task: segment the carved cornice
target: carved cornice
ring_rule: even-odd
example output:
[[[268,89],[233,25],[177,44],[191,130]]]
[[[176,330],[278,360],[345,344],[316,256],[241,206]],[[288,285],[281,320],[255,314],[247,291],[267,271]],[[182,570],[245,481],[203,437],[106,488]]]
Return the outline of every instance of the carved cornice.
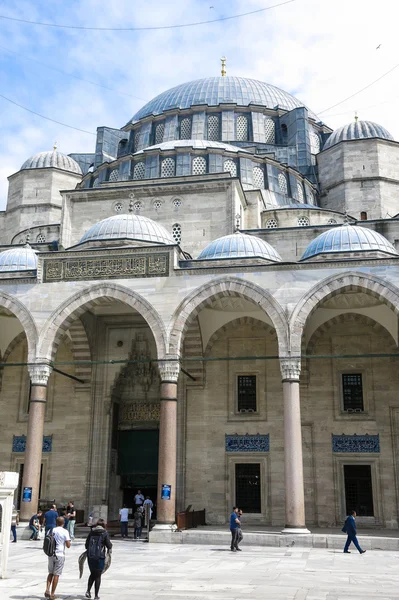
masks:
[[[301,370],[301,360],[297,358],[280,358],[280,366],[282,377],[283,382],[286,381],[297,381],[299,382]]]
[[[159,361],[158,365],[161,381],[162,382],[168,382],[177,383],[180,371],[180,365],[178,360],[170,360],[166,361]]]
[[[39,365],[28,365],[28,369],[32,385],[47,386],[48,380],[53,368],[49,365],[41,364]]]

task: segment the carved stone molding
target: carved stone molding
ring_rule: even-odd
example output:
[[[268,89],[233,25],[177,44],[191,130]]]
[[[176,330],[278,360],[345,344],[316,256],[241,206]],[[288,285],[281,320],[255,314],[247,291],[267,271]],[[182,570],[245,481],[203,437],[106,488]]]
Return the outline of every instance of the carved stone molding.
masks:
[[[29,373],[32,385],[47,386],[48,380],[53,368],[49,365],[42,364],[40,365],[29,365],[28,368]]]
[[[122,404],[120,408],[119,421],[119,425],[122,429],[139,422],[159,422],[160,418],[160,403],[138,402],[134,402],[132,403]]]
[[[177,383],[180,371],[180,364],[178,360],[171,360],[167,361],[160,361],[158,364],[159,371],[162,382],[172,382]]]
[[[280,367],[283,381],[299,381],[300,377],[301,369],[301,360],[297,358],[280,358]]]

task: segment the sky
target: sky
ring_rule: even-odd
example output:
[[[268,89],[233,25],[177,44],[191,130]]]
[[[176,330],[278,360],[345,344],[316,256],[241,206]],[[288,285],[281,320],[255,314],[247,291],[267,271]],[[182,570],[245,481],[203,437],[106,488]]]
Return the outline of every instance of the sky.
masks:
[[[360,119],[371,120],[383,125],[399,141],[399,50],[396,43],[399,8],[393,0],[295,0],[287,4],[249,16],[193,27],[152,31],[88,31],[37,26],[0,18],[0,94],[33,111],[88,132],[76,131],[37,117],[0,97],[0,210],[5,210],[8,187],[7,177],[19,170],[24,161],[35,153],[52,149],[55,141],[61,153],[94,152],[96,127],[103,126],[121,128],[141,106],[161,92],[186,81],[220,74],[220,57],[227,57],[227,74],[257,79],[277,86],[297,97],[312,109],[328,126],[335,128],[353,120],[356,112]],[[183,24],[221,18],[275,5],[284,0],[113,0],[18,0],[12,5],[5,0],[0,0],[0,16],[67,25],[90,27],[141,27]],[[390,74],[344,103],[340,102],[391,70]]]

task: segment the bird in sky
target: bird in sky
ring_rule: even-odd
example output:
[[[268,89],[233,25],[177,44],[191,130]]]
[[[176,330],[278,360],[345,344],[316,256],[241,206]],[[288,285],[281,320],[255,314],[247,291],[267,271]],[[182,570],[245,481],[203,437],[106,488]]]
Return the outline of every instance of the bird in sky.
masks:
[[[376,48],[377,50],[380,49],[381,45],[380,43]]]

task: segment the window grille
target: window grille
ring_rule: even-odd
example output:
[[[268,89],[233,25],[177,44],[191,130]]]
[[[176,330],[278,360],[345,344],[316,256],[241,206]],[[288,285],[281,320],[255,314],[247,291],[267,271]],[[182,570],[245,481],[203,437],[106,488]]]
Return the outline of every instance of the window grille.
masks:
[[[266,118],[264,123],[265,133],[265,143],[270,144],[275,144],[275,123],[273,119],[267,118]]]
[[[92,187],[95,188],[99,187],[100,186],[100,182],[98,178],[98,177],[93,180],[93,184]]]
[[[313,193],[308,189],[307,190],[306,194],[307,196],[307,203],[310,204],[315,205],[315,197]]]
[[[184,140],[191,139],[191,119],[187,117],[186,117],[181,120],[180,127],[180,139]]]
[[[333,219],[329,219],[328,222],[328,224],[336,224],[337,222],[336,220],[332,218]]]
[[[342,377],[343,410],[347,412],[364,412],[362,380],[362,374],[343,374]]]
[[[192,164],[192,174],[205,174],[207,165],[206,164],[206,160],[203,156],[198,156],[193,159]]]
[[[173,177],[175,174],[175,162],[173,158],[168,157],[164,159],[161,163],[161,177]]]
[[[38,243],[44,243],[46,242],[46,238],[44,234],[43,233],[39,233],[37,236],[36,241]]]
[[[114,209],[116,213],[118,213],[122,212],[123,208],[123,204],[119,202],[115,204]]]
[[[153,205],[154,209],[158,210],[159,209],[162,207],[162,201],[158,200],[157,200],[155,201],[154,201]]]
[[[114,182],[118,181],[119,174],[119,170],[117,169],[113,169],[110,174],[109,176],[109,180],[110,182]]]
[[[145,166],[144,162],[137,162],[134,167],[133,174],[133,179],[136,180],[144,179],[145,175]]]
[[[282,194],[288,195],[288,187],[287,180],[286,176],[282,173],[279,173],[278,176],[278,182],[280,190]]]
[[[304,203],[304,194],[302,184],[299,182],[297,182],[297,193],[299,202]]]
[[[238,412],[256,412],[257,408],[256,395],[256,375],[238,375],[237,378],[237,406]]]
[[[237,117],[236,124],[236,139],[240,141],[247,141],[248,139],[248,120],[246,116],[241,115]]]
[[[134,152],[138,151],[141,139],[141,134],[139,130],[137,130],[134,135]]]
[[[181,243],[181,239],[182,229],[181,225],[177,223],[175,223],[172,228],[172,236],[176,243],[179,244]]]
[[[163,122],[161,122],[157,124],[155,130],[155,144],[159,144],[163,142],[165,127],[165,123]]]
[[[302,216],[303,217],[299,217],[297,221],[297,226],[302,227],[309,226],[310,224],[309,218]]]
[[[224,169],[223,167],[224,172],[229,172],[233,178],[237,176],[237,167],[234,161],[230,159],[228,159],[224,161]]]
[[[374,516],[373,496],[372,485],[371,465],[361,465],[354,464],[350,465],[344,465],[345,498],[346,502],[346,514],[350,514],[350,510],[355,510],[358,516]]]
[[[178,208],[182,205],[182,201],[180,199],[176,198],[173,201],[173,203],[174,207]]]
[[[245,513],[261,513],[261,482],[260,463],[237,463],[235,466],[235,505],[239,506],[243,511]]]
[[[320,139],[318,135],[313,131],[311,131],[309,135],[310,139],[310,143],[311,153],[314,154],[318,154],[320,151]]]
[[[219,140],[220,136],[219,131],[220,127],[219,122],[219,116],[217,115],[210,115],[208,118],[208,122],[207,126],[208,130],[208,140],[217,141]]]
[[[278,224],[277,220],[273,218],[271,219],[269,219],[266,223],[266,228],[270,229],[277,228]]]
[[[264,173],[261,167],[255,166],[253,169],[253,184],[255,188],[264,189],[265,186],[264,181]]]
[[[138,212],[139,211],[143,208],[143,203],[140,201],[138,201],[133,204],[133,206],[134,210]]]

